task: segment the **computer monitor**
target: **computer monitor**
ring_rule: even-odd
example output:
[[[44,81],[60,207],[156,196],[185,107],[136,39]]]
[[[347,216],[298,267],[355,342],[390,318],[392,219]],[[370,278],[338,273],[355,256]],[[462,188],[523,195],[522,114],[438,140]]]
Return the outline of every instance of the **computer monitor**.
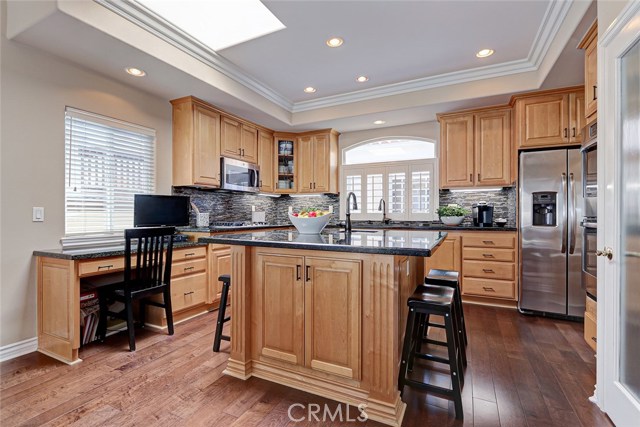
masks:
[[[134,197],[134,227],[167,226],[189,226],[190,198],[186,196],[178,196],[156,195],[136,194]]]

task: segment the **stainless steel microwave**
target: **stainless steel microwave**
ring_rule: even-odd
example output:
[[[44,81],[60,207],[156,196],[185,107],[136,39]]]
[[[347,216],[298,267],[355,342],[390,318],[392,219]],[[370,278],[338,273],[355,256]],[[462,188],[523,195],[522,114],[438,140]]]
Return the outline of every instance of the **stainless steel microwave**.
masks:
[[[222,157],[221,160],[221,174],[222,180],[221,187],[224,189],[251,192],[258,192],[260,185],[260,169],[258,165],[230,158]]]

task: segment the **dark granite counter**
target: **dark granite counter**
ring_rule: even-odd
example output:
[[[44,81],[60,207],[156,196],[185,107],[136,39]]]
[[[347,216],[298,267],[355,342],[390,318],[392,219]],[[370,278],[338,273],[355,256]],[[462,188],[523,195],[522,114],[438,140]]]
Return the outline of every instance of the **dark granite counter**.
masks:
[[[54,249],[48,250],[37,250],[32,253],[36,256],[72,260],[79,260],[101,258],[124,255],[125,251],[124,246],[105,248],[77,249],[73,250]],[[204,246],[204,243],[194,242],[177,242],[173,244],[174,249],[198,246]],[[135,249],[131,249],[135,254]]]
[[[352,221],[352,227],[354,230],[371,229],[384,229],[407,230],[441,231],[483,231],[494,232],[517,231],[516,227],[510,226],[498,227],[500,226],[486,227],[475,227],[477,226],[463,224],[458,226],[448,226],[438,222],[392,222],[388,224],[372,221]]]
[[[379,254],[429,257],[434,249],[446,238],[446,232],[407,230],[378,230],[356,231],[345,233],[336,228],[328,228],[320,234],[300,234],[294,230],[279,230],[234,234],[223,234],[200,238],[198,242],[246,246],[251,246],[330,251]]]
[[[203,232],[216,233],[233,232],[249,230],[250,231],[263,229],[286,228],[293,227],[293,224],[289,223],[287,224],[256,225],[238,226],[222,226],[200,227],[181,227],[177,228],[177,232]]]

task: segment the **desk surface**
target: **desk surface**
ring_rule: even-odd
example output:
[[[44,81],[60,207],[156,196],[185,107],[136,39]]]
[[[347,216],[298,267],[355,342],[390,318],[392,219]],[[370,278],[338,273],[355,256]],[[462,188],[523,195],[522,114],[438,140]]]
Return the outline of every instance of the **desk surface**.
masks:
[[[101,258],[124,255],[125,251],[124,246],[114,246],[116,247],[67,250],[60,249],[40,250],[33,251],[33,256],[72,260],[79,260]],[[176,249],[199,246],[206,246],[206,243],[192,242],[175,242],[172,248]],[[136,252],[134,248],[132,248],[132,253]]]

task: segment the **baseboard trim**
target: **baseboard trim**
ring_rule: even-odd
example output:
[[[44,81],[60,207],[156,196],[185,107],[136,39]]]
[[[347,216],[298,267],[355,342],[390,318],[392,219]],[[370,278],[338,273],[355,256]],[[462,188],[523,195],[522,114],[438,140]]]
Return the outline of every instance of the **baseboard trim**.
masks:
[[[38,343],[37,336],[29,339],[7,345],[0,347],[0,362],[6,361],[29,353],[36,352],[38,348]]]

